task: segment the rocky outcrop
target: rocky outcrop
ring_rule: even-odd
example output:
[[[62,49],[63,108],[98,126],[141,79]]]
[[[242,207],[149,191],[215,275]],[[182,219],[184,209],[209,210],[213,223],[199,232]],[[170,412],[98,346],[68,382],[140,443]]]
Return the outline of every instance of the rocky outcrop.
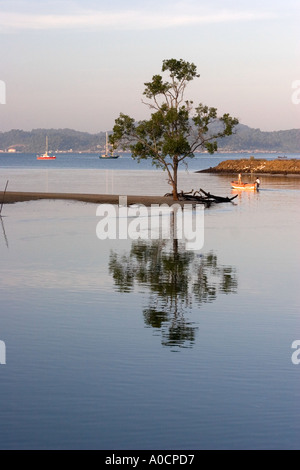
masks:
[[[270,160],[250,158],[249,159],[229,160],[224,161],[219,164],[215,167],[213,167],[203,170],[198,171],[199,173],[203,172],[208,173],[245,173],[268,174],[281,174],[285,175],[290,174],[300,174],[300,159],[290,159],[284,160],[278,159]]]

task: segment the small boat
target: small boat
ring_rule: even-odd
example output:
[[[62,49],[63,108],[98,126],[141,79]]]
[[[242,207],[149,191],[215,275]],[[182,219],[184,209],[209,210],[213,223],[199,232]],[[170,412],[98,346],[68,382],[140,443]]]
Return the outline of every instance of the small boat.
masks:
[[[48,154],[48,138],[46,135],[46,149],[44,154],[43,155],[39,155],[37,156],[37,160],[55,160],[56,158],[57,157],[53,155],[53,156]]]
[[[286,160],[287,158],[287,156],[278,156],[277,158],[280,160]]]
[[[237,181],[232,181],[231,184],[232,189],[243,190],[257,190],[258,188],[258,186],[256,182],[254,183],[245,183]]]
[[[119,158],[119,155],[114,155],[112,150],[110,154],[109,155],[108,146],[108,134],[106,131],[106,141],[105,150],[105,154],[100,155],[99,158],[102,159],[115,159]]]

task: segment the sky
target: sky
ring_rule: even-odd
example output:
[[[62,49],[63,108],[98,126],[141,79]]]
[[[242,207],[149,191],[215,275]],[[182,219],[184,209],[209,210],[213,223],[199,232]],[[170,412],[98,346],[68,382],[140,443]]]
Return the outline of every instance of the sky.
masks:
[[[163,60],[172,58],[185,60],[194,63],[200,76],[188,85],[185,96],[196,104],[200,103],[217,108],[219,114],[227,113],[239,119],[241,123],[265,131],[286,130],[300,128],[300,4],[299,0],[186,0],[50,0],[0,0],[0,133],[16,128],[28,131],[38,128],[67,128],[93,133],[112,129],[115,120],[121,112],[139,120],[149,117],[149,108],[142,103],[145,82],[149,82],[153,75],[160,74]]]

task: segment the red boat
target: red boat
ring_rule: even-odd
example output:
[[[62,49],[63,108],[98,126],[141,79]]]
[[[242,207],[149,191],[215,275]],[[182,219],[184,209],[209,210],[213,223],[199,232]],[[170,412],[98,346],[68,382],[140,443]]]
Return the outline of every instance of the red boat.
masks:
[[[39,156],[37,156],[37,160],[55,160],[56,158],[56,156],[50,156],[46,154]]]
[[[43,155],[39,155],[37,156],[37,160],[55,160],[56,158],[56,156],[52,156],[48,154],[48,137],[46,137],[46,150],[44,154]]]

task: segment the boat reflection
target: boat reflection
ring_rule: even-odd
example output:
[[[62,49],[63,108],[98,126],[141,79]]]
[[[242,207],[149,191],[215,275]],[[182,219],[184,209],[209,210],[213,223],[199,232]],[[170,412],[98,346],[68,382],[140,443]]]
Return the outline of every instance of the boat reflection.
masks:
[[[237,292],[237,275],[234,267],[219,265],[217,255],[213,252],[201,254],[191,251],[186,251],[184,244],[180,244],[177,240],[154,240],[148,241],[141,240],[132,242],[130,253],[122,254],[111,250],[109,264],[109,271],[113,278],[118,292],[133,292],[136,287],[143,288],[149,293],[148,305],[143,309],[144,320],[146,325],[160,331],[163,345],[175,348],[182,347],[192,347],[195,340],[195,335],[198,327],[196,322],[189,319],[187,315],[194,305],[197,309],[206,303],[213,302],[219,294],[228,294]]]

